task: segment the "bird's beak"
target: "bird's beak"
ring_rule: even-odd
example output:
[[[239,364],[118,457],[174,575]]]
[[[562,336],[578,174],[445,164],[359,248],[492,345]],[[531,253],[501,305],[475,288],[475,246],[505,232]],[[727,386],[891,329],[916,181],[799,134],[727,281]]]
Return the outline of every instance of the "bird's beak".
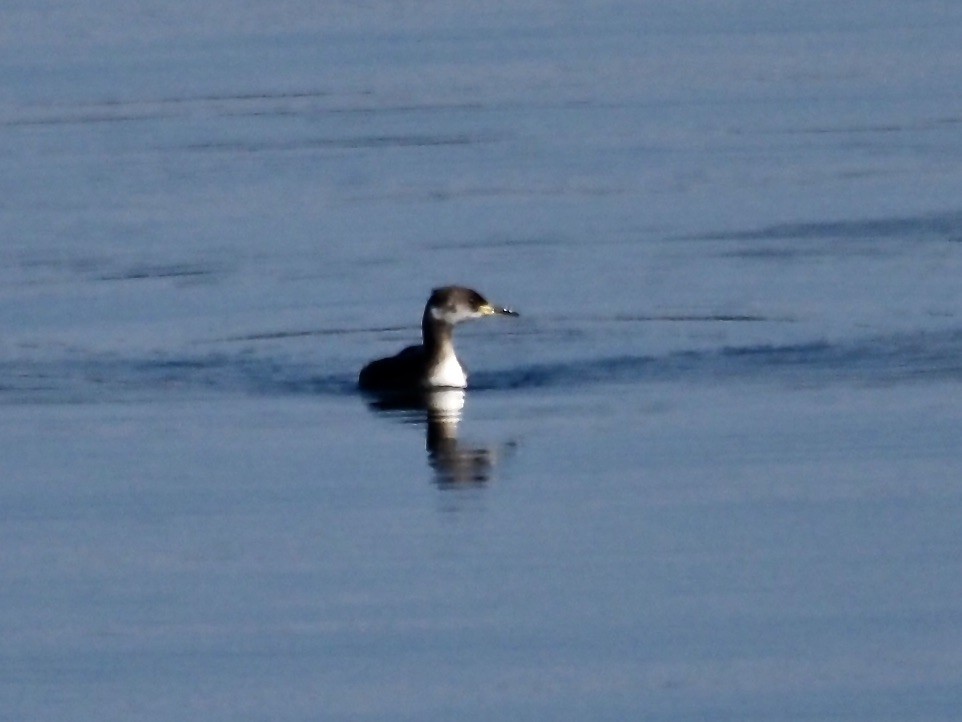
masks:
[[[498,315],[502,315],[516,317],[520,315],[516,311],[509,309],[495,307],[489,304],[485,304],[478,309],[483,316]]]

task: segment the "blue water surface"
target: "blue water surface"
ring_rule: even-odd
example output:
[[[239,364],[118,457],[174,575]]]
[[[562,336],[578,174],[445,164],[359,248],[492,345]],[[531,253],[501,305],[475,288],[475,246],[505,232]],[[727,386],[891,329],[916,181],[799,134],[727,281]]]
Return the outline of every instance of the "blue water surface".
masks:
[[[0,8],[0,495],[0,705],[4,719],[411,720],[569,719],[955,720],[962,703],[961,485],[962,199],[962,11],[940,2],[753,3],[416,3],[117,3],[100,0],[77,7],[45,2]],[[361,365],[417,341],[422,307],[432,286],[465,283],[522,315],[460,327],[457,346],[471,377],[468,392],[405,403],[362,396],[354,386]]]

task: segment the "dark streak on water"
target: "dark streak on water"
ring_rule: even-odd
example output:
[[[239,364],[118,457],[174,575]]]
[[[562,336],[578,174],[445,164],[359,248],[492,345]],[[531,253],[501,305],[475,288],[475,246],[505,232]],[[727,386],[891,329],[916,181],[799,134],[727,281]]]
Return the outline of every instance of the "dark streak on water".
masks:
[[[135,266],[119,271],[102,273],[97,276],[97,280],[110,281],[142,280],[153,279],[196,279],[211,276],[217,272],[213,269],[201,266],[195,266],[179,264],[155,265]]]
[[[354,334],[387,333],[406,331],[419,331],[419,327],[405,325],[401,326],[391,326],[373,327],[361,329],[353,328],[339,328],[307,329],[263,332],[226,337],[220,340],[225,342],[248,341],[266,341],[296,338],[350,335]]]
[[[780,224],[752,230],[714,233],[687,237],[681,240],[710,240],[732,241],[848,239],[852,240],[937,238],[954,242],[962,241],[962,212],[947,213],[905,218],[886,218],[846,221]]]
[[[268,142],[238,141],[213,142],[186,146],[186,150],[210,152],[252,152],[339,149],[369,149],[471,145],[492,141],[492,139],[464,134],[445,135],[427,134],[381,136],[383,135],[332,138],[323,138]]]

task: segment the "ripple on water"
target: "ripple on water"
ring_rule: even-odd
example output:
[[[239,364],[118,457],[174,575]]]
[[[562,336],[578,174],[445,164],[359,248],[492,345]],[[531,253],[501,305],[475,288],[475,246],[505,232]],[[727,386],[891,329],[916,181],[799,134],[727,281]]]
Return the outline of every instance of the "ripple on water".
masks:
[[[897,383],[911,381],[962,379],[962,329],[901,334],[839,342],[819,341],[789,345],[755,345],[675,352],[663,355],[621,355],[565,360],[473,372],[470,387],[476,392],[524,389],[577,388],[612,383],[751,381],[802,384],[855,383]],[[243,354],[219,353],[199,356],[99,357],[0,360],[0,401],[7,403],[77,403],[124,399],[219,394],[340,396],[356,394],[356,369],[323,367],[317,363]]]

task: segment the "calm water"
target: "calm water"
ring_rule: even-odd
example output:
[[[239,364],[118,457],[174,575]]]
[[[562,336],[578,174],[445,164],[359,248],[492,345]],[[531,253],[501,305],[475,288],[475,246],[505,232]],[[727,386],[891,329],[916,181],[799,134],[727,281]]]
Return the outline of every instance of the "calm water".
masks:
[[[742,5],[687,1],[664,8],[635,3],[482,5],[426,2],[409,11],[382,2],[316,7],[291,0],[244,6],[94,2],[81,9],[42,4],[0,10],[0,573],[0,707],[3,719],[467,719],[955,719],[962,700],[962,483],[962,204],[961,11],[928,1],[882,8],[871,2]],[[463,282],[523,315],[459,328],[459,347],[473,387],[430,410],[386,408],[353,388],[361,364],[412,342],[430,288]]]

